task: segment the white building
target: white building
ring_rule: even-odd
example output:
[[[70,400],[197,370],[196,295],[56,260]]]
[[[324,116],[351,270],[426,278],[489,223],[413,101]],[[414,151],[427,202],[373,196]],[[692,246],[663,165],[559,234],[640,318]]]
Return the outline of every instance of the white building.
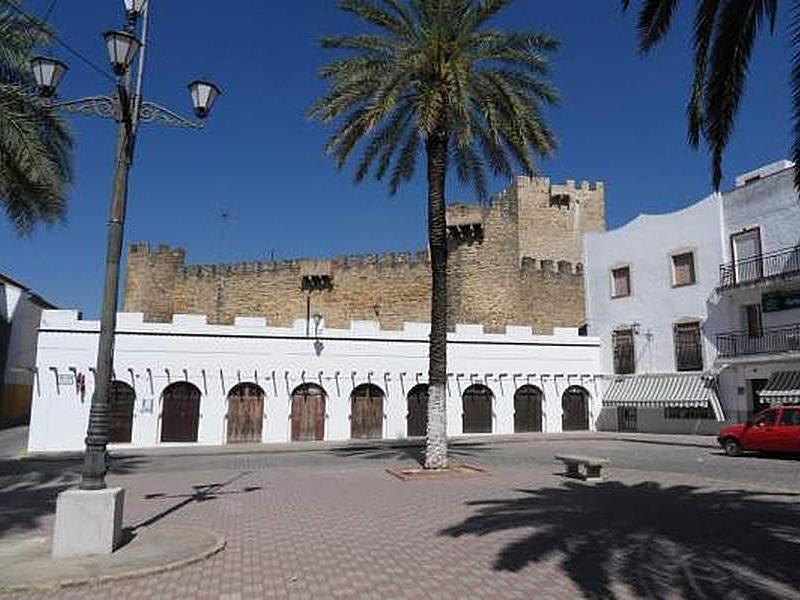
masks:
[[[794,188],[792,163],[781,161],[738,177],[734,189],[712,195],[683,210],[661,215],[643,215],[616,230],[586,235],[587,318],[589,332],[601,339],[603,370],[609,375],[604,386],[604,409],[597,427],[649,431],[715,431],[722,419],[738,422],[759,409],[766,398],[789,399],[800,394],[800,290],[800,205]]]
[[[381,330],[376,322],[353,322],[348,330],[312,326],[309,337],[303,320],[293,328],[268,327],[262,318],[238,318],[233,326],[208,325],[204,316],[175,315],[172,323],[145,323],[140,313],[119,314],[114,363],[112,442],[139,447],[192,443],[216,446],[236,441],[287,442],[294,440],[345,440],[355,438],[402,438],[425,433],[428,324],[406,324],[402,330]],[[447,419],[449,435],[535,431],[557,432],[566,429],[592,429],[601,408],[597,386],[600,363],[599,339],[579,336],[575,329],[557,329],[552,336],[533,335],[528,327],[508,327],[505,334],[484,334],[482,326],[459,325],[448,339]],[[80,320],[75,311],[49,311],[42,314],[37,361],[37,378],[29,441],[29,451],[81,450],[91,402],[99,323]]]
[[[34,378],[37,332],[42,310],[56,308],[34,293],[27,287],[0,272],[0,426],[24,422],[30,414],[31,398]]]
[[[587,234],[585,238],[585,256],[587,320],[590,334],[600,338],[602,346],[602,365],[604,373],[622,375],[606,380],[606,405],[598,427],[624,430],[695,431],[723,416],[710,379],[716,356],[714,346],[702,333],[706,318],[706,304],[717,284],[718,268],[721,261],[720,196],[715,194],[681,211],[659,215],[642,215],[626,225],[608,232]]]
[[[726,234],[723,245],[724,264],[720,267],[717,296],[709,306],[709,318],[716,321],[717,362],[722,371],[720,392],[726,399],[734,418],[742,419],[760,410],[767,402],[777,400],[798,402],[800,393],[800,201],[794,186],[794,171],[792,162],[780,161],[736,178],[736,187],[723,195],[724,227]]]

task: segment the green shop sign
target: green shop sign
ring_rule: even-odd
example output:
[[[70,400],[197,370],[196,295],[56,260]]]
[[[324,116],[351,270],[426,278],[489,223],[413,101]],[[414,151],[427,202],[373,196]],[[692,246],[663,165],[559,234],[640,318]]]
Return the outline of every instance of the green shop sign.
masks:
[[[793,309],[800,308],[800,290],[793,290],[789,291],[784,291],[767,293],[762,295],[762,312],[774,312]]]

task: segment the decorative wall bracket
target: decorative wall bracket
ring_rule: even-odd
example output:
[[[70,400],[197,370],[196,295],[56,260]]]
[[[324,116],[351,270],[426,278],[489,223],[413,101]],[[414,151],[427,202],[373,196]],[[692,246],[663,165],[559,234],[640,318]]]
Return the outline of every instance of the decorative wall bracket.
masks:
[[[100,95],[53,103],[51,107],[67,112],[88,116],[95,116],[120,121],[122,117],[118,99],[110,96]],[[192,129],[200,129],[205,126],[202,122],[184,117],[164,107],[152,102],[145,101],[140,104],[138,122]]]

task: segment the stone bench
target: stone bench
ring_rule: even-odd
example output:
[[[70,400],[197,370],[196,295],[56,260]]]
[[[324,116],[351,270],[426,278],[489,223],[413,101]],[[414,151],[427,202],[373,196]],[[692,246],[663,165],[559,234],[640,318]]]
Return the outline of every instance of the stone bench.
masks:
[[[573,478],[579,478],[588,481],[597,481],[602,480],[602,467],[610,463],[610,459],[597,457],[574,455],[558,455],[554,458],[564,463],[566,467],[566,471],[565,476]],[[586,471],[583,474],[579,471],[582,465]]]

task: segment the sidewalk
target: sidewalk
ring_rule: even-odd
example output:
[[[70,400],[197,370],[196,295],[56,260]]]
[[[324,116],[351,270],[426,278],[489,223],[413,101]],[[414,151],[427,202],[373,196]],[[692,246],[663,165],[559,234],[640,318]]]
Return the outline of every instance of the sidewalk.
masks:
[[[405,438],[399,439],[272,443],[266,444],[250,443],[213,446],[209,445],[196,445],[141,448],[126,446],[111,446],[110,452],[113,456],[122,458],[131,456],[146,457],[188,456],[215,456],[229,454],[279,454],[299,452],[327,452],[340,449],[362,450],[419,447],[424,444],[424,438]],[[468,435],[449,437],[451,447],[480,444],[487,446],[526,443],[533,441],[545,443],[569,440],[623,441],[627,442],[660,445],[711,448],[717,448],[716,436],[705,435],[600,432],[572,432],[568,433],[535,433],[504,435]],[[73,459],[81,457],[83,453],[69,452],[55,453],[29,453],[21,457],[27,460],[48,460]]]

